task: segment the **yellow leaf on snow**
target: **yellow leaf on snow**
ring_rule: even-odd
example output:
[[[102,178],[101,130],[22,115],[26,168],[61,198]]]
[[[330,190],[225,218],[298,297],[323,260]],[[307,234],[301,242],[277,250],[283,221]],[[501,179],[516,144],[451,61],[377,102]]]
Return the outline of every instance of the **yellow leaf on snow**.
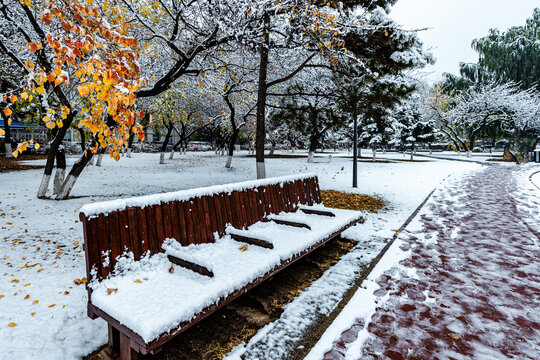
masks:
[[[110,295],[113,293],[116,293],[118,289],[115,289],[107,288],[107,292],[109,296]]]
[[[247,244],[239,248],[240,251],[245,252],[247,250],[248,246]]]
[[[18,325],[16,323],[12,322],[8,324],[8,327],[15,327]]]

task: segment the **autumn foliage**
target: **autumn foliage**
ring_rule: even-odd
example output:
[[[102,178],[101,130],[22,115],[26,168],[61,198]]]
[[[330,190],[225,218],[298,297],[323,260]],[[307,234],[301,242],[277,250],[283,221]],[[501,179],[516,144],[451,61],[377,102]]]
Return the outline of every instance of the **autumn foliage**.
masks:
[[[92,152],[97,152],[99,147],[109,149],[110,156],[118,160],[120,149],[125,146],[130,134],[130,129],[140,137],[144,137],[143,128],[137,122],[143,115],[135,106],[135,93],[141,86],[137,41],[128,35],[129,27],[119,10],[111,3],[106,2],[100,7],[94,6],[92,0],[72,0],[59,2],[53,0],[33,5],[41,10],[40,19],[42,23],[36,25],[41,31],[41,42],[27,42],[28,49],[37,61],[25,61],[28,83],[19,94],[12,94],[8,100],[12,103],[2,110],[7,117],[12,115],[11,105],[17,101],[17,95],[24,101],[38,101],[43,108],[43,99],[55,95],[61,106],[45,106],[41,120],[47,128],[51,130],[65,126],[64,121],[72,112],[77,112],[78,127],[84,127],[93,134]],[[14,156],[23,151],[28,144],[22,143],[14,152]],[[20,5],[27,11],[30,3],[26,1]]]

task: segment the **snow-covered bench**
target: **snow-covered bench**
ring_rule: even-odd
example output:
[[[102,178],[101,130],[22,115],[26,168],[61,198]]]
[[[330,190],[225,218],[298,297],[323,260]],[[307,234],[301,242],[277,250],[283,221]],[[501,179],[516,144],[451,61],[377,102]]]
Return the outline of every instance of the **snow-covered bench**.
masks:
[[[81,209],[80,218],[84,227],[86,263],[88,278],[88,315],[92,318],[101,317],[109,323],[109,345],[102,353],[106,358],[136,359],[138,353],[146,354],[158,352],[164,343],[282,269],[319,247],[362,219],[360,212],[325,208],[322,204],[317,177],[313,175],[276,178],[89,204]]]

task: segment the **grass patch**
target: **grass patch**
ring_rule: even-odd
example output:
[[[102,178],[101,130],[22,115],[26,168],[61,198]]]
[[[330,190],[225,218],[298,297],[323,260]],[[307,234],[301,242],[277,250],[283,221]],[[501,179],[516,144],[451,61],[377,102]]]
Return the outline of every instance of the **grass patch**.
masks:
[[[21,164],[21,161],[36,160],[45,159],[48,157],[45,155],[20,155],[17,159],[11,158],[0,157],[0,172],[20,171],[24,170],[37,169],[41,169],[45,167],[44,165],[27,165]]]
[[[332,190],[321,190],[321,194],[322,200],[325,206],[333,208],[362,211],[377,212],[385,208],[386,204],[381,198],[360,194],[355,194]]]

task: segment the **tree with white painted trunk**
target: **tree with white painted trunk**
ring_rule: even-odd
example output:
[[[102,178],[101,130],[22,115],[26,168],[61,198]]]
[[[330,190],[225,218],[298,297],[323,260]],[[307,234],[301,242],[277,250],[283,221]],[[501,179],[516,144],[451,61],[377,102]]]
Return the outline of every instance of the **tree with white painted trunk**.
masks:
[[[110,155],[117,159],[130,129],[141,134],[143,129],[135,126],[139,113],[135,110],[134,93],[140,85],[138,79],[140,72],[137,65],[136,40],[128,35],[128,27],[122,27],[122,19],[110,16],[116,8],[101,9],[84,1],[75,0],[61,7],[53,2],[37,2],[33,3],[3,0],[2,15],[2,26],[15,29],[24,45],[22,47],[0,35],[0,50],[22,70],[23,84],[9,97],[14,100],[2,110],[7,117],[12,115],[16,98],[35,103],[41,115],[40,123],[49,129],[53,138],[38,195],[41,199],[46,196],[56,159],[57,169],[53,186],[56,199],[65,199],[93,154],[111,144]],[[65,175],[65,158],[61,145],[68,129],[73,123],[86,128],[92,133],[92,138],[80,158]],[[29,145],[23,141],[14,152],[15,156]]]

